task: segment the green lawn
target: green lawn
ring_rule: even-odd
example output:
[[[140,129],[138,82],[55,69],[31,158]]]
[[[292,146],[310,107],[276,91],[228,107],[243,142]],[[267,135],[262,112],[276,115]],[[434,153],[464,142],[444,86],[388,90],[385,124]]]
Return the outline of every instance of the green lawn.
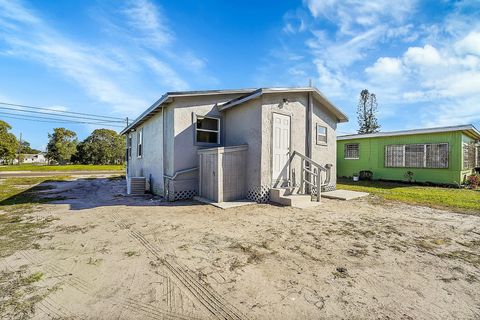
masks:
[[[337,184],[337,188],[342,189],[367,192],[387,200],[394,200],[412,204],[424,205],[437,208],[454,210],[454,211],[480,214],[480,191],[476,191],[464,189],[445,188],[437,187],[417,186],[391,182],[373,181],[363,181],[355,182],[348,180],[339,180]]]
[[[102,171],[106,170],[111,171],[124,170],[126,166],[122,165],[44,165],[24,164],[19,165],[14,165],[0,166],[0,172],[3,171],[95,171],[102,170]]]

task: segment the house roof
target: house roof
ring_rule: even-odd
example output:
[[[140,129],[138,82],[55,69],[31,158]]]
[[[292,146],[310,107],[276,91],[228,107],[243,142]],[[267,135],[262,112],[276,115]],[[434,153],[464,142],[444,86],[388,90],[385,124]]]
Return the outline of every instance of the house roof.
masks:
[[[219,105],[219,110],[222,111],[234,107],[243,103],[261,96],[261,95],[271,93],[281,93],[304,92],[309,92],[313,93],[314,97],[318,100],[331,112],[336,116],[339,122],[348,122],[348,117],[343,113],[326,98],[317,88],[313,87],[299,87],[297,88],[261,88],[249,93],[245,95],[234,99],[223,104]]]
[[[480,132],[471,124],[462,125],[441,127],[408,130],[387,132],[382,132],[367,134],[357,134],[338,136],[336,140],[342,140],[361,139],[366,138],[387,137],[392,136],[415,135],[420,134],[439,133],[456,131],[460,131],[464,132],[468,135],[477,140],[480,140]]]
[[[130,130],[134,129],[157,113],[167,104],[173,101],[174,98],[181,97],[215,95],[242,94],[242,96],[231,100],[218,106],[220,111],[222,111],[241,104],[257,97],[263,94],[268,93],[312,92],[316,98],[320,101],[337,117],[340,122],[347,122],[349,118],[336,107],[317,89],[313,87],[299,88],[266,88],[254,89],[250,88],[240,89],[216,90],[190,91],[167,92],[161,97],[130,124],[119,133],[124,134]]]

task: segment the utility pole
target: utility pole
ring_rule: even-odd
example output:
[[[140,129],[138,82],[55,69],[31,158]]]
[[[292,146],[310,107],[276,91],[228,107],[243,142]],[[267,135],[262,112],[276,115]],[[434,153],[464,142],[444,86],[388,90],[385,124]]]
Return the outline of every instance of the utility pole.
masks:
[[[22,133],[20,133],[19,146],[18,145],[17,156],[18,165],[20,165],[20,153],[22,145]]]

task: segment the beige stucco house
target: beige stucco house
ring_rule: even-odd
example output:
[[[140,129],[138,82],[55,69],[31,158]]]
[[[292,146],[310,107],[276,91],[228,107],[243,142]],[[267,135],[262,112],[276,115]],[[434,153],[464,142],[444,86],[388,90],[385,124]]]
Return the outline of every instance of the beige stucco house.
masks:
[[[316,187],[321,185],[321,189],[334,189],[336,181],[336,129],[338,123],[348,121],[346,116],[337,108],[315,87],[300,88],[278,88],[169,92],[163,96],[121,132],[127,136],[127,177],[146,177],[147,189],[170,200],[186,199],[198,195],[219,202],[245,198],[259,202],[270,201],[271,188],[298,193],[317,194]]]

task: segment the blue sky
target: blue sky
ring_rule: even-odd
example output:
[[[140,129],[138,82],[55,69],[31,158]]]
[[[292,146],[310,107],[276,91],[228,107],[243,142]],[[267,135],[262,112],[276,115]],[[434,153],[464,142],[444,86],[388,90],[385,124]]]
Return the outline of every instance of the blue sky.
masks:
[[[355,112],[359,93],[365,87],[376,94],[379,105],[379,120],[383,130],[391,130],[472,123],[480,128],[480,1],[414,1],[309,0],[301,1],[158,1],[148,0],[126,1],[32,1],[0,0],[0,101],[10,102],[77,112],[134,118],[166,91],[226,88],[284,86],[306,86],[309,80],[350,117],[350,123],[340,125],[339,133],[353,133],[357,127]],[[14,128],[15,135],[21,133],[34,147],[44,148],[54,124],[6,119]],[[73,124],[67,126],[84,139],[95,127],[91,125]]]

